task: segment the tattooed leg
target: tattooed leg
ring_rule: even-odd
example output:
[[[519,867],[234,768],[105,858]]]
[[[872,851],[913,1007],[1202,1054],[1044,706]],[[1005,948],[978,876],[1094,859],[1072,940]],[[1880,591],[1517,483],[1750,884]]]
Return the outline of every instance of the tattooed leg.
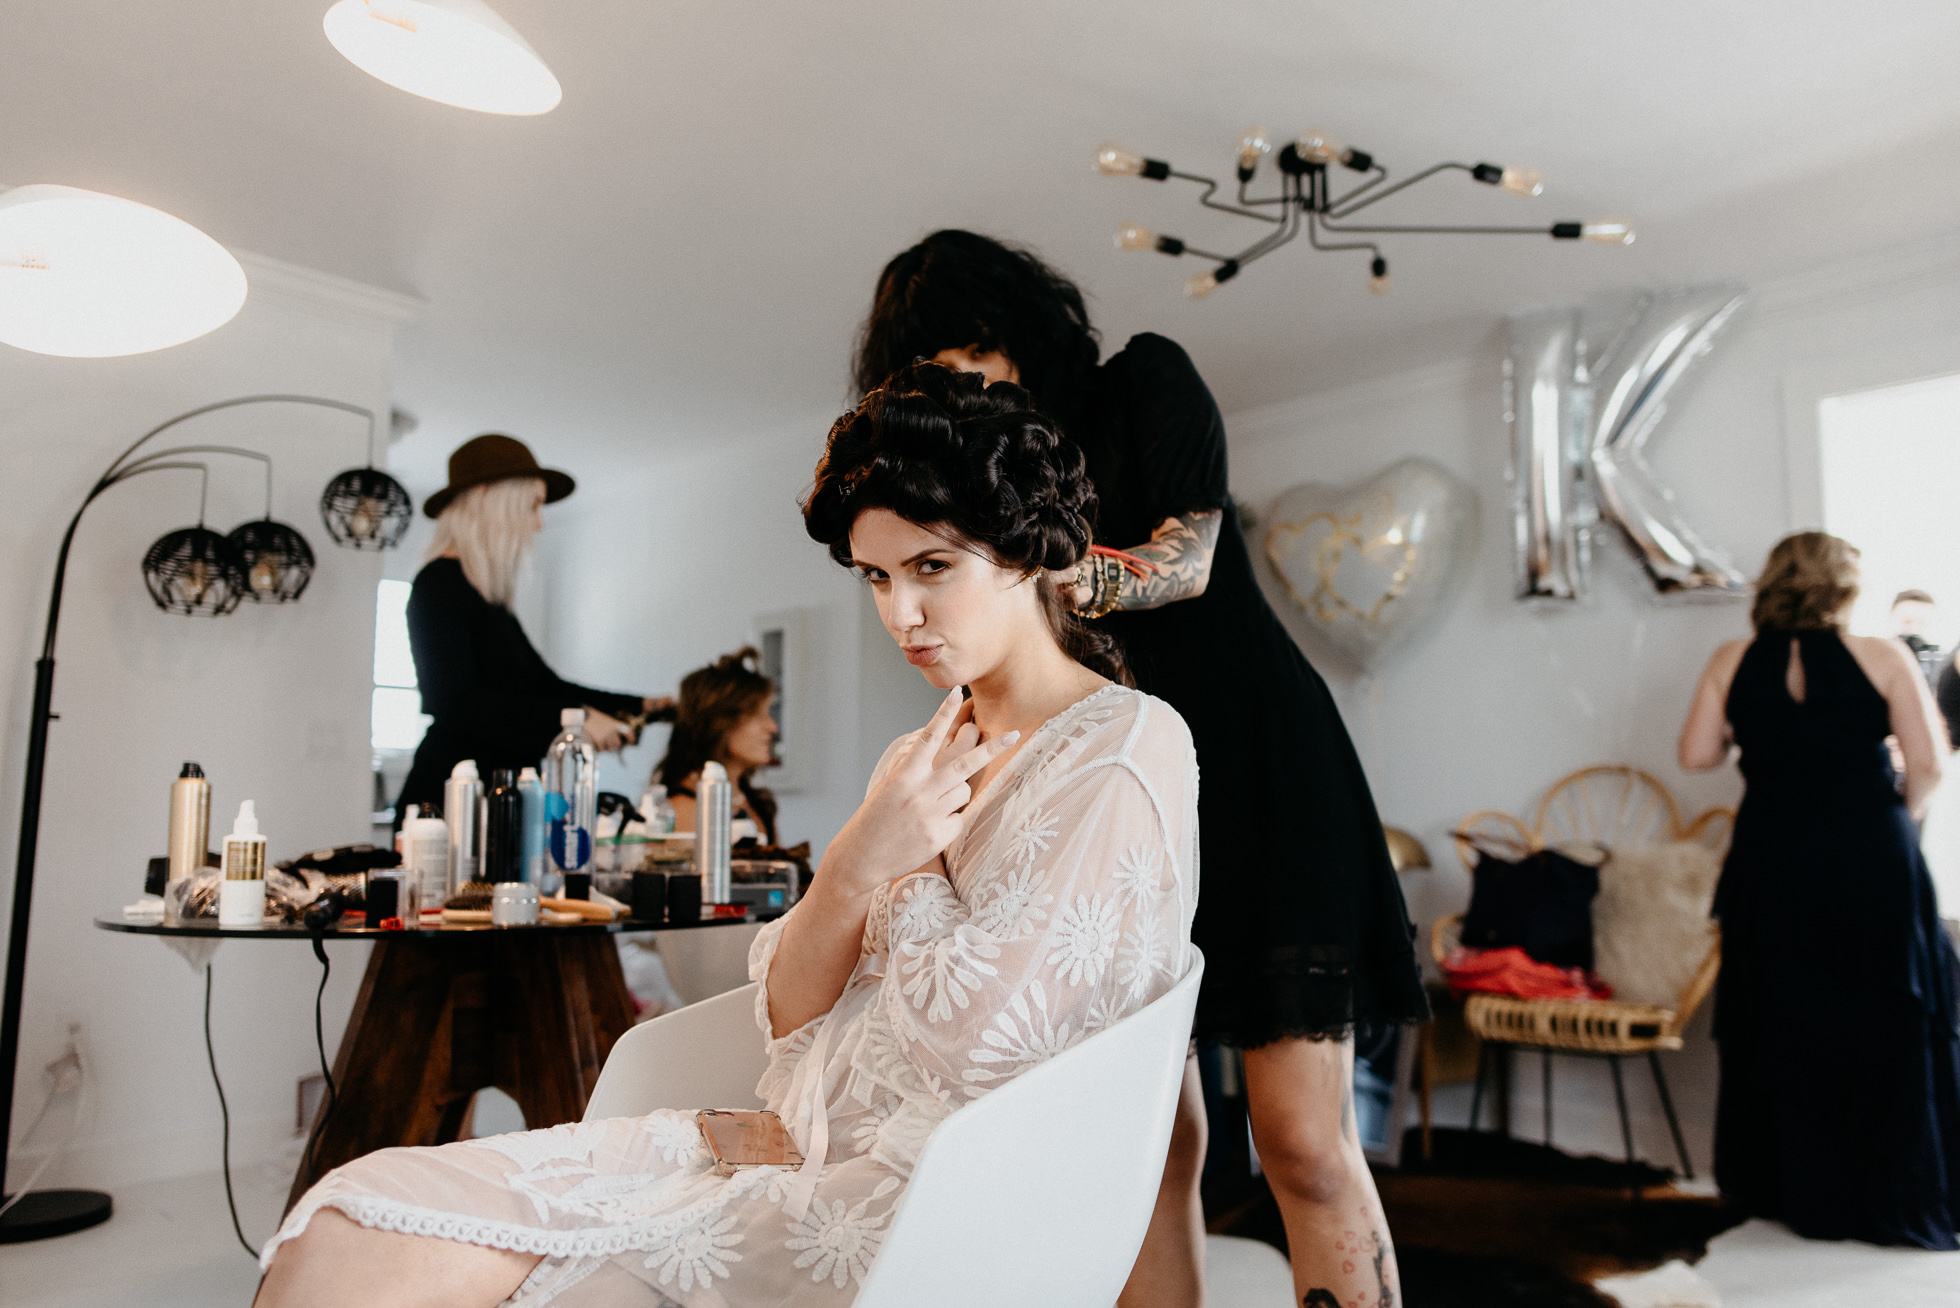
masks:
[[[1358,1141],[1351,1095],[1352,1042],[1287,1040],[1245,1053],[1247,1088],[1255,1146],[1285,1223],[1297,1301],[1311,1308],[1399,1308],[1400,1290],[1393,1249],[1382,1209]]]

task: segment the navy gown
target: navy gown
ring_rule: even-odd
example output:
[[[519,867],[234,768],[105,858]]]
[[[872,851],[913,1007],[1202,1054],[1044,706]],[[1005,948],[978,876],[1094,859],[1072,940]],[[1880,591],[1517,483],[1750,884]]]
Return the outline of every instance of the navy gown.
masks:
[[[1890,732],[1888,707],[1835,630],[1759,633],[1735,675],[1725,708],[1739,746],[1746,789],[1714,907],[1723,933],[1723,963],[1715,999],[1721,1080],[1716,1133],[1716,1175],[1722,1191],[1755,1215],[1783,1221],[1801,1236],[1954,1250],[1960,1206],[1960,1058],[1954,949],[1938,919],[1931,881],[1884,742]],[[1800,648],[1806,692],[1801,704],[1788,693],[1786,675],[1792,640]]]

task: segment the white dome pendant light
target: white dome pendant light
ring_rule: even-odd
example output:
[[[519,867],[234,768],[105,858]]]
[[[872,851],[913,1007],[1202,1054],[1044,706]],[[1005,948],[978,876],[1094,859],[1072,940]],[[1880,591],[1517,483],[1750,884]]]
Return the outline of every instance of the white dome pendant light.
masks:
[[[247,295],[247,276],[231,253],[197,228],[157,209],[109,195],[59,185],[39,184],[0,191],[0,342],[37,353],[75,357],[104,357],[144,353],[180,344],[214,330],[236,315]]]
[[[482,0],[339,0],[327,12],[322,23],[328,40],[352,63],[379,80],[419,96],[461,108],[510,115],[534,115],[548,112],[559,103],[563,93],[554,75],[527,42]]]

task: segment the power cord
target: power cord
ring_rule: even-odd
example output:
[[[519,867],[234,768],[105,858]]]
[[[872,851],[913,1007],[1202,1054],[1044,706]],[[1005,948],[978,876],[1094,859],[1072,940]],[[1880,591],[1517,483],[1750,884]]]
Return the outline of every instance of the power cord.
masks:
[[[228,1105],[218,1070],[211,1030],[212,965],[207,962],[205,969],[205,989],[203,1019],[207,1055],[221,1110],[222,1123],[221,1154],[224,1181],[228,1206],[233,1227],[239,1243],[256,1261],[259,1257],[259,1250],[253,1247],[244,1235],[237,1211],[229,1161],[229,1141],[230,1127]]]
[[[323,930],[315,929],[312,936],[313,952],[322,965],[322,975],[316,992],[315,1013],[316,1050],[327,1094],[326,1108],[320,1119],[319,1128],[311,1132],[302,1166],[310,1166],[317,1140],[335,1111],[337,1104],[337,1091],[324,1050],[322,1006],[324,993],[331,973],[330,960],[324,948]]]

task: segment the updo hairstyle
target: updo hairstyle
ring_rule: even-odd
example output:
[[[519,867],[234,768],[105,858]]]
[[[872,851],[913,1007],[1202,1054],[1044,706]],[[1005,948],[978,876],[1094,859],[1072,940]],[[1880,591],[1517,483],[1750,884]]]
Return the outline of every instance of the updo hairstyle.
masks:
[[[833,425],[803,508],[807,533],[845,567],[854,563],[848,534],[861,513],[882,508],[1034,580],[1051,630],[1064,653],[1110,679],[1132,685],[1113,639],[1080,620],[1044,574],[1077,566],[1091,543],[1097,502],[1081,450],[1036,408],[1027,390],[1007,382],[988,386],[980,375],[920,361],[897,371]]]
[[[1788,535],[1773,547],[1757,583],[1751,614],[1752,625],[1758,630],[1791,631],[1840,627],[1859,592],[1859,549],[1840,538],[1817,530]]]
[[[710,761],[720,761],[728,735],[747,717],[766,708],[773,697],[774,682],[759,669],[760,654],[753,646],[722,656],[711,665],[694,670],[681,681],[666,751],[653,776],[672,793],[680,791]],[[730,778],[740,789],[773,843],[777,804],[773,794],[744,773]]]

